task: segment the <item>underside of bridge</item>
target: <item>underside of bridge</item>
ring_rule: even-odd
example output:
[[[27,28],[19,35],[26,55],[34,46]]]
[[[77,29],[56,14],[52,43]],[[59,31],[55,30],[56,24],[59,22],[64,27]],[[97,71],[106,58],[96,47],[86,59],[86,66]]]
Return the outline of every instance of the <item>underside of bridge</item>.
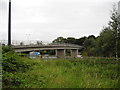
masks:
[[[73,57],[77,57],[78,53],[78,50],[81,50],[83,48],[81,46],[71,45],[73,46],[67,45],[45,45],[47,46],[43,45],[45,46],[15,46],[14,48],[16,53],[17,52],[22,52],[20,53],[25,52],[29,52],[33,51],[36,52],[40,52],[41,55],[45,55],[46,54],[50,55],[54,55],[59,58]],[[43,51],[46,51],[48,53],[43,53]],[[51,53],[53,54],[50,54]]]
[[[67,53],[65,49],[56,49],[56,57],[60,58],[64,58],[68,55],[65,54]],[[73,57],[76,58],[78,54],[78,49],[71,49],[70,52],[71,50],[69,57]]]
[[[40,52],[41,55],[45,55],[46,54],[54,56],[54,54],[57,58],[61,58],[72,57],[76,58],[78,54],[78,49],[57,49],[55,50],[36,50],[33,52]],[[30,54],[28,53],[32,51],[23,51],[25,52],[21,52],[21,53]],[[46,53],[43,52],[46,51]]]

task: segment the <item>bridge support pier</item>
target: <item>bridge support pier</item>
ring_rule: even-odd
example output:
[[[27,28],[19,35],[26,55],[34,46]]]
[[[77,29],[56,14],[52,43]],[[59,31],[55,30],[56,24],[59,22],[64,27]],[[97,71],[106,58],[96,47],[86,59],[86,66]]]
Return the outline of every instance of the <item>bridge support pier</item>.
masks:
[[[78,54],[78,49],[71,49],[71,57],[72,57],[76,58]]]
[[[66,55],[65,50],[66,49],[56,49],[56,57],[61,58],[65,58]]]

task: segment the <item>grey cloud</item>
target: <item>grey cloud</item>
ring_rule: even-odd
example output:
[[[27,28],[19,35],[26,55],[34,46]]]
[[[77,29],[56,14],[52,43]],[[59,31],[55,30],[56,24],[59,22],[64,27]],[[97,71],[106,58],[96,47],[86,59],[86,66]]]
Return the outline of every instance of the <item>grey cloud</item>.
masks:
[[[112,9],[112,4],[108,2],[107,3],[101,2],[100,3],[94,2],[96,3],[88,2],[81,2],[78,0],[50,0],[52,1],[44,0],[31,0],[28,4],[27,1],[29,0],[25,0],[19,1],[21,0],[15,1],[13,1],[12,10],[12,30],[13,38],[11,39],[26,39],[26,34],[31,34],[31,39],[50,40],[51,40],[59,36],[63,36],[65,37],[70,36],[79,37],[91,34],[98,35],[104,24],[105,25],[106,25],[109,19],[110,15],[109,10]],[[22,1],[23,1],[25,2],[22,5]]]
[[[7,8],[7,1],[5,0],[0,0],[0,10],[5,11]]]

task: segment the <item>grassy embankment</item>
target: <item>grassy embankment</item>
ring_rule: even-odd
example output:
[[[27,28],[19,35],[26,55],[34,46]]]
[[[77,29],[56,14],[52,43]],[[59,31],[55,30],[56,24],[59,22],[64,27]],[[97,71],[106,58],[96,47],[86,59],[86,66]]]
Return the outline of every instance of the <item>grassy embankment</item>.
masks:
[[[88,58],[78,59],[79,58],[73,59],[74,58],[68,59],[49,60],[48,61],[36,59],[30,59],[26,57],[16,57],[16,55],[12,56],[12,58],[17,58],[11,62],[9,63],[13,63],[13,65],[5,66],[5,64],[4,64],[3,81],[3,87],[5,88],[9,87],[14,88],[118,88],[118,81],[120,78],[118,71],[118,61],[114,60],[106,59],[97,58],[99,59]],[[6,56],[11,57],[10,53]],[[2,62],[8,64],[4,61]]]
[[[34,59],[29,59],[26,55],[25,57],[21,57],[10,48],[9,47],[5,47],[4,46],[2,54],[3,53],[2,57],[3,61],[2,65],[3,69],[3,78],[2,80],[3,84],[3,88],[119,88],[118,81],[120,78],[118,71],[119,73],[118,61],[112,59],[98,58],[82,58],[84,59],[76,58],[62,59],[50,60],[44,61],[46,60]]]

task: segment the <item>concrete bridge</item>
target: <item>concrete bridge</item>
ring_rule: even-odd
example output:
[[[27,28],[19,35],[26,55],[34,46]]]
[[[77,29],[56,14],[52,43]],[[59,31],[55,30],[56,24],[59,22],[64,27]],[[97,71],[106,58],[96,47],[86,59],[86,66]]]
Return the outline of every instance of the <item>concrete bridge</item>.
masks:
[[[13,46],[13,47],[15,50],[15,52],[29,52],[33,51],[48,50],[55,50],[56,56],[56,57],[63,58],[66,56],[66,50],[70,50],[71,52],[71,57],[77,57],[78,53],[78,50],[82,49],[82,46],[77,45],[73,44],[51,44],[47,45],[27,45],[19,46],[21,45],[17,46]]]

